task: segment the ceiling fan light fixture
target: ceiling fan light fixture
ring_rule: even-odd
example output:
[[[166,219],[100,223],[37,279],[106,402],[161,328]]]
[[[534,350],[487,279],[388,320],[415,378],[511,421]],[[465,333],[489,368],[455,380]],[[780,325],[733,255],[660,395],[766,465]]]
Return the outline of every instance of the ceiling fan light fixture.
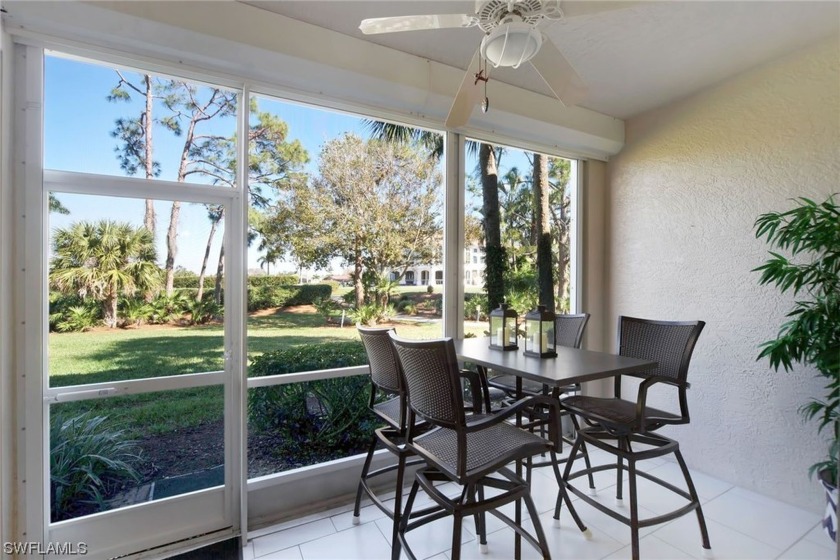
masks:
[[[530,24],[520,21],[503,23],[486,35],[482,40],[480,49],[481,55],[495,67],[503,66],[516,68],[521,64],[529,60],[535,56],[541,47],[543,38],[541,33]]]

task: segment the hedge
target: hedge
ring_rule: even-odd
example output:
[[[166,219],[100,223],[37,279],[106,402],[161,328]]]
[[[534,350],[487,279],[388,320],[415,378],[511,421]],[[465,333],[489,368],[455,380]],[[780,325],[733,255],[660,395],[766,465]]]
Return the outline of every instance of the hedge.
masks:
[[[266,283],[262,285],[249,285],[248,300],[248,310],[253,311],[275,307],[282,307],[296,305],[310,305],[318,298],[327,299],[332,296],[332,287],[324,284],[287,285]]]

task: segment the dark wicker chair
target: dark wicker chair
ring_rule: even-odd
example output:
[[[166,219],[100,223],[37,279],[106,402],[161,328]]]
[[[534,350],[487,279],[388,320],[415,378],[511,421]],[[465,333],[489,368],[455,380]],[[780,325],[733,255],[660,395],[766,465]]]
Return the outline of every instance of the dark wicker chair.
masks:
[[[423,463],[423,459],[407,460],[414,454],[405,444],[408,422],[406,394],[403,376],[389,333],[393,328],[372,328],[357,326],[358,331],[365,348],[370,368],[371,388],[369,406],[373,413],[384,422],[385,426],[375,430],[363,465],[354,505],[353,524],[359,524],[362,494],[366,493],[374,504],[392,519],[393,530],[392,537],[396,541],[402,506],[402,492],[405,467]],[[479,372],[463,370],[459,372],[460,380],[466,381],[471,400],[465,407],[465,412],[477,414],[490,409],[488,391]],[[388,507],[372,488],[369,481],[374,478],[396,470],[394,508]],[[398,462],[373,471],[370,470],[374,453],[380,444],[397,456]],[[421,422],[416,428],[418,432],[425,428]]]
[[[614,398],[599,398],[587,396],[571,396],[561,402],[562,407],[584,420],[588,426],[578,430],[563,477],[566,488],[597,509],[630,526],[632,539],[632,558],[639,559],[639,529],[672,520],[692,511],[696,511],[705,557],[712,551],[698,495],[680,451],[678,442],[653,432],[666,425],[686,424],[690,421],[686,395],[689,385],[686,379],[693,350],[705,323],[701,321],[687,322],[656,321],[620,316],[618,345],[620,355],[656,361],[658,366],[643,373],[625,374],[642,379],[635,402],[621,398],[622,375],[615,376]],[[628,517],[589,497],[570,483],[577,477],[615,468],[617,477],[616,500],[619,505],[623,500],[623,472],[627,471],[629,480],[630,513]],[[647,519],[638,519],[637,476],[641,476],[677,494],[688,501],[686,505],[668,513]],[[688,492],[636,468],[636,462],[672,453],[675,455],[685,480]],[[616,462],[571,472],[579,447],[585,443],[616,455]],[[676,414],[646,406],[648,389],[656,384],[671,387],[677,392],[680,413]],[[558,520],[563,499],[568,500],[567,494],[559,493],[554,517]]]
[[[557,413],[559,406],[547,396],[529,397],[495,413],[469,416],[464,412],[463,394],[460,388],[459,371],[452,339],[413,341],[391,335],[405,377],[409,408],[408,447],[425,460],[428,466],[417,473],[400,522],[399,540],[393,542],[395,556],[400,546],[409,558],[415,558],[407,543],[406,533],[417,527],[449,515],[454,517],[451,559],[460,559],[462,521],[464,517],[474,516],[481,547],[486,549],[485,513],[489,512],[502,520],[516,531],[517,544],[522,537],[540,551],[544,558],[550,557],[545,537],[525,480],[505,465],[544,452],[554,453],[554,443],[508,423],[507,419],[540,401]],[[519,499],[524,501],[534,525],[534,535],[527,532],[521,525],[498,511],[500,507]],[[412,512],[415,497],[421,487],[438,507],[429,513],[415,517]],[[457,497],[449,498],[434,483],[454,482],[462,487]],[[417,416],[432,427],[420,434],[411,425]],[[581,530],[587,531],[567,499],[567,504]],[[484,488],[492,488],[501,492],[485,500]],[[549,424],[550,436],[557,439],[556,422]],[[555,464],[555,473],[559,478],[559,469]],[[561,485],[561,494],[566,495]]]
[[[388,333],[394,329],[382,328],[369,328],[359,326],[357,328],[366,351],[370,368],[371,383],[370,408],[386,425],[376,429],[368,450],[361,474],[356,496],[353,515],[353,524],[360,524],[360,512],[362,493],[367,493],[373,503],[393,520],[393,538],[397,538],[397,532],[402,505],[402,492],[404,473],[407,464],[421,464],[422,460],[406,461],[412,453],[405,445],[405,437],[407,433],[407,412],[406,395],[400,366]],[[396,490],[393,509],[387,506],[376,494],[369,484],[370,479],[396,470]],[[380,444],[397,456],[398,462],[373,471],[369,471],[375,450]]]

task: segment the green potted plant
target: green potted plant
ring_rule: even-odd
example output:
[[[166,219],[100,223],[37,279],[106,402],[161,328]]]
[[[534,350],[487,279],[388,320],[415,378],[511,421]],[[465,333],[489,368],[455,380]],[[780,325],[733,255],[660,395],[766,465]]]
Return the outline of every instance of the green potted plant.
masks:
[[[825,393],[802,405],[800,411],[808,420],[816,420],[818,431],[828,435],[828,453],[825,459],[813,465],[810,470],[811,475],[817,474],[826,491],[828,502],[824,526],[831,538],[836,541],[837,523],[838,463],[840,459],[840,210],[834,194],[820,204],[804,197],[795,200],[797,206],[787,211],[762,214],[755,222],[756,238],[765,238],[771,247],[769,259],[753,271],[761,272],[760,285],[773,284],[783,293],[792,293],[795,299],[793,309],[786,315],[787,319],[780,327],[777,337],[764,343],[758,359],[768,358],[772,367],[777,370],[782,366],[787,372],[797,363],[812,366],[826,379]]]

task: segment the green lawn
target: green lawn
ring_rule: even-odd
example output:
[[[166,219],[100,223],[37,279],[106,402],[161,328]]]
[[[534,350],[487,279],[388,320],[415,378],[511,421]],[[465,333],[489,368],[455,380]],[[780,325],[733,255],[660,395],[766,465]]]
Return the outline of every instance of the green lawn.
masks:
[[[54,387],[90,383],[99,383],[221,370],[223,366],[223,331],[220,325],[186,327],[142,327],[138,329],[99,330],[85,333],[51,333],[49,337],[50,385]],[[148,436],[196,426],[222,417],[221,391],[217,386],[162,394],[158,393],[53,405],[53,411],[71,415],[89,411],[110,416],[108,424],[128,430],[132,437]],[[248,357],[295,345],[353,339],[359,339],[355,327],[348,321],[343,329],[334,324],[326,325],[321,315],[280,311],[272,314],[251,316],[248,321]],[[401,336],[426,339],[441,336],[441,323],[412,324],[401,323],[394,325]],[[482,328],[473,328],[477,335]]]

